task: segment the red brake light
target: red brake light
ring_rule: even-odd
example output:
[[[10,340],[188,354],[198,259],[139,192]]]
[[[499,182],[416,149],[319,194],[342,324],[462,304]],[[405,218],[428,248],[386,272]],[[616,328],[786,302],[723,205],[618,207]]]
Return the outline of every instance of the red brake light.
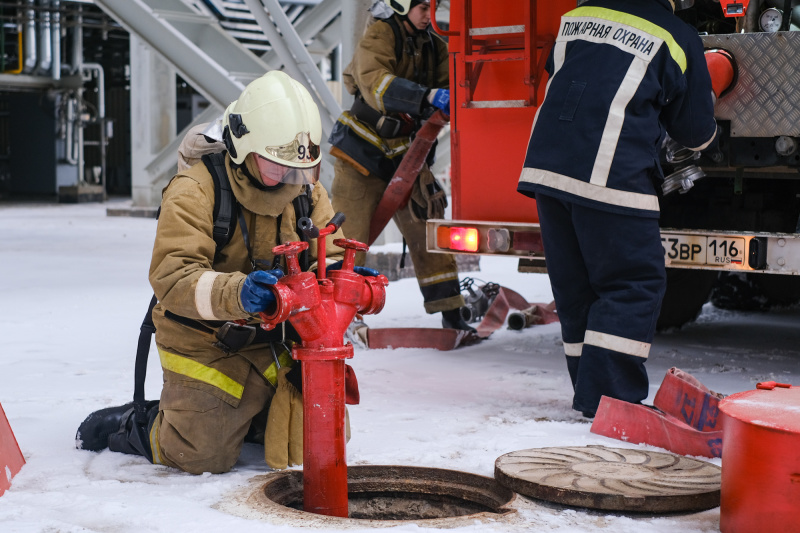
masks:
[[[440,248],[447,248],[455,250],[470,252],[477,252],[479,241],[478,229],[473,228],[441,226],[437,228],[437,243]]]

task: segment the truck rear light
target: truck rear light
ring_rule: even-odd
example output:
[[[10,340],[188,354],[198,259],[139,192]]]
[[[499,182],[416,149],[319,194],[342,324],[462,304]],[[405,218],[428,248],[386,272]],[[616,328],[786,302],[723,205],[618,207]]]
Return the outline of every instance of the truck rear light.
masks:
[[[479,241],[478,230],[475,228],[438,226],[437,231],[437,247],[442,248],[470,252],[477,252]]]

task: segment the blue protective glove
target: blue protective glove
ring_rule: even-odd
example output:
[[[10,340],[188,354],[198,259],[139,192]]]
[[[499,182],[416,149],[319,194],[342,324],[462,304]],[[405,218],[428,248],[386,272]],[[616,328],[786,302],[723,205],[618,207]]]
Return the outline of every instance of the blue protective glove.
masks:
[[[250,273],[245,280],[241,290],[240,297],[244,310],[252,314],[265,311],[275,304],[276,299],[269,286],[273,285],[283,276],[283,272],[279,269],[265,271],[255,271]]]
[[[448,89],[434,89],[429,92],[427,98],[430,104],[439,109],[440,109],[449,115],[450,93]]]
[[[358,266],[354,266],[353,271],[358,274],[364,276],[377,276],[380,274],[377,270],[366,267]],[[337,270],[341,270],[343,262],[340,260],[326,267],[326,271]]]

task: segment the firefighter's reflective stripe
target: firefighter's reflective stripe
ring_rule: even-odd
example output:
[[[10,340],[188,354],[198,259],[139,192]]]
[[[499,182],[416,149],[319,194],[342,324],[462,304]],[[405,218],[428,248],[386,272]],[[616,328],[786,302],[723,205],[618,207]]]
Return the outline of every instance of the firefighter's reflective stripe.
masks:
[[[654,55],[660,45],[659,41],[666,43],[672,58],[678,65],[683,73],[687,69],[687,61],[685,52],[670,33],[665,29],[645,19],[626,13],[605,8],[595,7],[579,7],[563,16],[560,40],[564,34],[565,23],[592,23],[591,18],[627,26],[627,28],[611,27],[605,34],[606,39],[598,39],[596,35],[591,35],[591,31],[598,32],[593,28],[589,28],[589,36],[586,31],[580,33],[576,32],[575,38],[597,42],[606,42],[626,51],[635,51],[642,52],[647,51],[649,44],[641,40],[642,37],[649,37],[654,39],[650,55]],[[631,32],[637,30],[644,32],[646,36],[624,32]],[[571,20],[573,19],[584,18],[584,20]],[[636,42],[638,36],[640,41]]]
[[[658,198],[654,195],[617,190],[592,184],[573,178],[545,170],[525,167],[521,173],[520,182],[524,182],[546,186],[585,198],[599,201],[608,204],[631,208],[655,211],[659,210]]]
[[[614,156],[616,155],[617,146],[625,117],[625,111],[629,103],[638,89],[647,71],[649,62],[635,56],[611,104],[595,162],[590,179],[590,183],[597,186],[606,187]]]
[[[410,145],[410,140],[407,139],[393,148],[384,143],[382,139],[360,124],[358,120],[353,117],[349,111],[345,111],[337,121],[349,127],[362,138],[374,146],[378,148],[388,157],[394,157],[407,151]]]
[[[448,272],[430,276],[422,277],[418,278],[418,282],[420,286],[425,286],[452,280],[458,280],[458,273]]]
[[[154,423],[151,429],[149,437],[150,441],[150,445],[152,456],[152,460],[154,464],[165,464],[160,452],[159,436],[161,423]],[[164,415],[159,414],[160,417]]]
[[[564,351],[566,356],[577,357],[581,356],[582,353],[583,343],[569,343],[563,342]]]
[[[277,373],[278,369],[276,364],[273,362],[267,369],[263,374],[266,380],[275,387],[277,387]],[[288,351],[284,350],[278,357],[281,367],[287,367],[293,365],[293,359]]]
[[[201,318],[205,320],[219,320],[213,313],[212,300],[212,294],[214,281],[221,272],[208,271],[203,273],[198,280],[195,290],[195,304]]]
[[[374,89],[374,95],[377,102],[380,107],[380,111],[383,113],[387,112],[385,105],[383,101],[383,97],[386,91],[396,76],[389,74],[385,74],[384,76],[376,86]]]
[[[162,367],[166,370],[206,383],[220,389],[235,398],[241,400],[243,392],[244,386],[221,372],[183,356],[168,352],[159,348],[159,353]]]
[[[642,358],[647,358],[649,354],[651,344],[596,331],[586,330],[584,343],[606,349]]]

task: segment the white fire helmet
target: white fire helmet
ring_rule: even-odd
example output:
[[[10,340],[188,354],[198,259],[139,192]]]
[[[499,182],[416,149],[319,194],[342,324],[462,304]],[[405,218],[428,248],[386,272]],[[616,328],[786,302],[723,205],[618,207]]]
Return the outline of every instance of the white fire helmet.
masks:
[[[430,5],[430,0],[383,0],[387,5],[399,15],[407,15],[411,8],[418,4]]]
[[[322,131],[319,110],[305,87],[281,71],[271,71],[252,82],[244,89],[239,98],[228,106],[223,117],[223,139],[233,162],[241,165],[248,154],[253,153],[262,175],[284,183],[314,183],[318,178],[321,159],[320,146]]]

